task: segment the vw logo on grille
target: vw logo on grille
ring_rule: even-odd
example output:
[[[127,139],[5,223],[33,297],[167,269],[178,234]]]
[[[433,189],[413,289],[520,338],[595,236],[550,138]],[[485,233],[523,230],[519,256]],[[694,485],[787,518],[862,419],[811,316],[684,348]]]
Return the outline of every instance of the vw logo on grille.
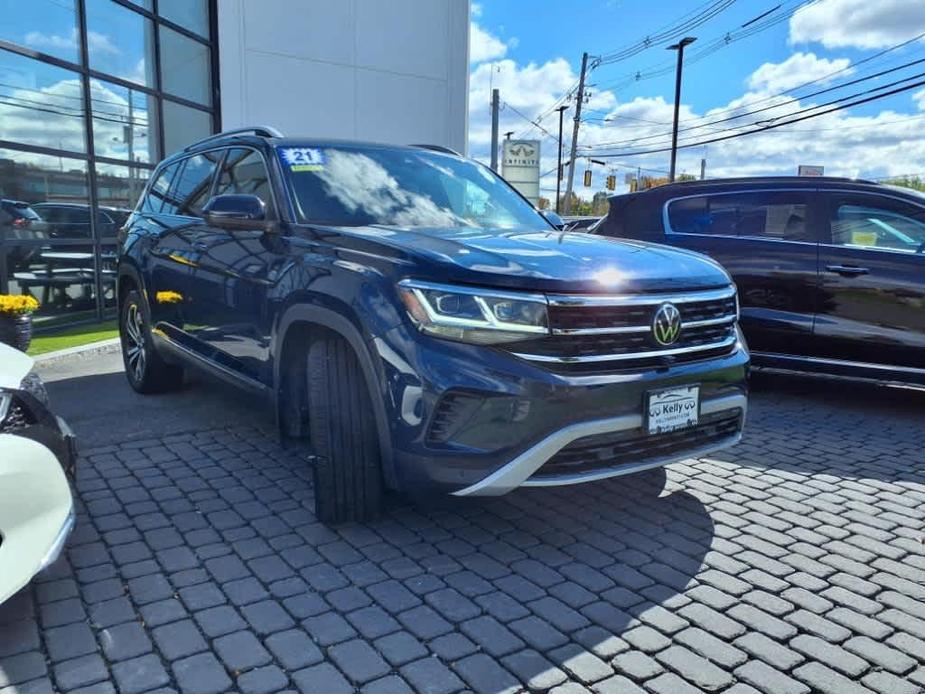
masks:
[[[670,303],[664,303],[659,307],[654,316],[652,326],[653,335],[656,341],[662,345],[670,345],[676,342],[681,332],[681,315],[676,306]]]

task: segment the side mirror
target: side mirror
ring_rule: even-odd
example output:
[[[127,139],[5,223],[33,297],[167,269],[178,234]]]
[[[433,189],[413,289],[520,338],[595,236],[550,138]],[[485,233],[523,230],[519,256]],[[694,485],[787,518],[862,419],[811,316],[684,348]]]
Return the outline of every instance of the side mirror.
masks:
[[[558,230],[563,230],[565,226],[564,220],[555,212],[551,210],[540,210],[540,212],[549,223]]]
[[[241,230],[263,228],[268,227],[266,216],[266,204],[258,197],[253,195],[239,194],[228,194],[213,196],[203,208],[203,217],[206,223],[211,226],[233,230]]]

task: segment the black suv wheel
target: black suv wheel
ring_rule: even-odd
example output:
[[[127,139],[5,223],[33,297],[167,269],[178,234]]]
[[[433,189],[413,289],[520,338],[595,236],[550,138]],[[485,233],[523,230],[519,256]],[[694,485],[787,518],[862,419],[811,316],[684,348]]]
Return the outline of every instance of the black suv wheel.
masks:
[[[144,394],[169,391],[179,388],[183,381],[183,369],[164,362],[154,349],[150,333],[150,320],[145,302],[138,291],[132,290],[126,297],[121,309],[120,318],[120,333],[123,361],[129,382],[133,389]]]
[[[316,458],[314,466],[314,487],[316,515],[320,521],[327,523],[365,520],[377,516],[381,509],[383,489],[379,443],[369,392],[360,364],[350,345],[344,339],[324,333],[310,342],[307,359],[307,381],[310,439]]]

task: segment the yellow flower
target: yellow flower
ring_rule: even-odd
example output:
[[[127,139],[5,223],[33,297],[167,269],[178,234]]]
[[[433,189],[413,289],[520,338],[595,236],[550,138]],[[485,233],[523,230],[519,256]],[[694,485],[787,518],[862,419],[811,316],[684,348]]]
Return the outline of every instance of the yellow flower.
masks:
[[[160,291],[156,293],[156,302],[160,304],[168,304],[179,303],[183,301],[183,295],[174,291]]]
[[[39,308],[39,302],[33,297],[29,295],[0,295],[0,314],[23,315],[30,314]]]

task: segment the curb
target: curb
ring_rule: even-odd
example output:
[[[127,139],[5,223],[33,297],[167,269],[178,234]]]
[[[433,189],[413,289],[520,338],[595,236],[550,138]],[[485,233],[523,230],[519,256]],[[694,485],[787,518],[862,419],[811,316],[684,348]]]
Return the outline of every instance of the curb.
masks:
[[[79,346],[46,353],[32,357],[37,365],[54,362],[73,357],[85,357],[118,351],[120,347],[120,338],[116,337]]]

